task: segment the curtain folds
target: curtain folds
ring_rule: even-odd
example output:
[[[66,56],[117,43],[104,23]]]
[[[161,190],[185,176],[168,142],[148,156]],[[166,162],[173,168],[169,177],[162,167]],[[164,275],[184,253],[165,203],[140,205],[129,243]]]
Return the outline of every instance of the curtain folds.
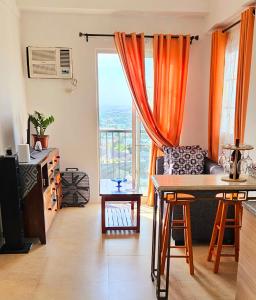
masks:
[[[165,137],[171,142],[172,146],[177,146],[179,145],[183,119],[186,91],[190,45],[190,36],[179,36],[176,40],[170,35],[160,35],[154,35],[153,46],[154,70],[154,98],[153,115],[156,121],[157,126]],[[151,158],[149,174],[151,175],[155,174],[155,170],[156,158],[160,155],[159,151],[153,143],[151,153]],[[148,202],[149,206],[153,204],[154,190],[151,180],[149,178]]]
[[[235,131],[234,138],[239,138],[241,142],[244,142],[244,133],[245,129],[247,108],[248,100],[249,89],[250,77],[251,61],[252,57],[253,35],[254,29],[254,21],[253,8],[250,8],[243,12],[241,16],[240,39],[239,49],[238,68],[237,80],[236,95],[235,123]]]
[[[222,103],[224,80],[225,56],[225,52],[227,43],[228,33],[223,33],[220,29],[212,33],[211,58],[210,81],[209,102],[208,125],[208,154],[214,161],[218,161],[219,148],[220,130]]]
[[[162,148],[163,144],[164,145],[172,146],[168,140],[161,132],[158,127],[156,123],[149,105],[148,100],[146,88],[145,75],[145,68],[144,61],[145,57],[144,42],[144,34],[138,35],[134,33],[130,35],[126,35],[125,33],[118,33],[116,32],[114,37],[117,50],[120,59],[129,84],[129,87],[133,96],[133,100],[138,114],[143,124],[145,129],[152,140],[157,146],[157,147]]]
[[[128,81],[133,97],[134,104],[147,133],[153,141],[152,145],[150,171],[150,177],[154,174],[156,158],[163,146],[175,146],[179,145],[180,136],[183,118],[186,89],[190,43],[190,36],[180,36],[174,39],[171,35],[155,35],[153,43],[154,57],[154,104],[152,112],[148,102],[146,87],[144,61],[145,57],[144,48],[144,34],[138,36],[134,33],[127,35],[124,33],[115,33],[115,44]],[[149,178],[149,185],[148,204],[153,205],[153,186]]]

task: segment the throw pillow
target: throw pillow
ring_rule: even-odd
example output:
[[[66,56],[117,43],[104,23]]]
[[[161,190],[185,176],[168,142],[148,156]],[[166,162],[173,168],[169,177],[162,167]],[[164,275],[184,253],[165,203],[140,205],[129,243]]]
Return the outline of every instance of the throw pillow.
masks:
[[[163,146],[164,158],[164,174],[170,174],[170,162],[172,158],[172,151],[173,149],[177,149],[181,151],[185,150],[185,149],[189,150],[194,149],[203,149],[198,145],[191,145],[189,146],[185,146],[167,147]]]
[[[190,149],[180,149],[176,148],[171,150],[170,159],[170,163],[169,174],[178,175],[188,174],[192,174],[196,175],[198,174],[202,174],[204,169],[204,162],[207,152],[204,150],[196,148]]]

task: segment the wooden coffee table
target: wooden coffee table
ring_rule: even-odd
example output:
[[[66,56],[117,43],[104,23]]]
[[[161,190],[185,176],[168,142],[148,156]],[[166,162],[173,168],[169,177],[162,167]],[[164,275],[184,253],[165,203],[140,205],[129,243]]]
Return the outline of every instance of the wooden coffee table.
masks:
[[[102,229],[102,233],[105,233],[109,230],[133,230],[139,233],[140,231],[140,212],[141,198],[142,194],[137,189],[133,189],[130,185],[123,183],[121,188],[118,190],[115,183],[110,180],[101,180],[100,190],[101,202],[101,211]],[[136,210],[134,207],[134,203],[136,203]]]

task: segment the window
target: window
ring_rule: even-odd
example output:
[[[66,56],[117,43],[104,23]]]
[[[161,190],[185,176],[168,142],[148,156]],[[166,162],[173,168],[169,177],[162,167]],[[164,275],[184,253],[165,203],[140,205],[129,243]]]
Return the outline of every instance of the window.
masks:
[[[239,34],[240,32],[239,27],[234,27],[229,33],[226,50],[225,60],[224,81],[223,100],[222,107],[222,111],[220,133],[220,149],[223,145],[233,143],[234,141],[234,121],[235,113],[236,91],[237,74],[238,66],[239,42]]]
[[[115,53],[98,53],[98,86],[99,108],[99,130],[100,178],[101,180],[119,177],[125,177],[132,183],[139,187],[144,194],[147,192],[148,177],[149,161],[151,142],[145,130],[138,117],[133,104],[132,99],[118,55]],[[150,102],[153,103],[153,62],[152,58],[146,58],[145,63],[146,72],[147,90]]]

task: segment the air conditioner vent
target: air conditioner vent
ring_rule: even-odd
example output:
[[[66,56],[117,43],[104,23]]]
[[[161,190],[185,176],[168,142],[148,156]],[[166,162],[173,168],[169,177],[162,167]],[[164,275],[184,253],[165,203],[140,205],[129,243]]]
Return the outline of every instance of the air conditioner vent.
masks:
[[[29,78],[53,78],[68,79],[72,78],[72,49],[68,48],[51,48],[27,47],[28,72]]]
[[[51,50],[47,51],[48,50],[33,50],[32,53],[32,60],[35,61],[56,61],[56,52],[55,50]]]
[[[57,74],[56,65],[44,64],[41,65],[37,64],[33,64],[33,71],[35,75],[52,75],[57,76]]]
[[[70,51],[68,50],[60,50],[60,66],[63,67],[69,67],[70,65]]]

